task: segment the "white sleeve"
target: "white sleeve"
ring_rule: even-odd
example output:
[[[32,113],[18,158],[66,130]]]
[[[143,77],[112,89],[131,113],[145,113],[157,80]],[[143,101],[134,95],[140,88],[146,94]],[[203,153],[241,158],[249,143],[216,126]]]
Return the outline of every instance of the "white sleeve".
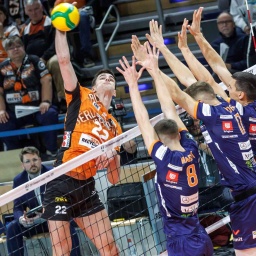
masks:
[[[231,0],[230,9],[230,14],[233,16],[234,20],[235,23],[237,27],[240,27],[244,32],[244,28],[248,25],[247,24],[245,21],[246,16],[247,18],[247,13],[245,4],[243,0]]]

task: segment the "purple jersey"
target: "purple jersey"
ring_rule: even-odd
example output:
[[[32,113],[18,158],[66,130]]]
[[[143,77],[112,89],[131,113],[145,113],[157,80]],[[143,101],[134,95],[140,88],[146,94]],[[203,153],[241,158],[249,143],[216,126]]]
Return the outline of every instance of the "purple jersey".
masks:
[[[149,152],[156,165],[156,172],[155,181],[156,189],[159,201],[160,210],[164,223],[164,232],[168,235],[176,235],[189,234],[197,230],[200,225],[197,215],[196,215],[198,207],[198,185],[199,163],[199,154],[197,145],[192,136],[186,131],[181,131],[181,144],[185,150],[184,152],[178,151],[172,151],[161,142],[159,141],[154,142],[151,146]]]
[[[244,125],[247,132],[248,132],[250,143],[251,141],[252,150],[254,154],[255,157],[256,155],[256,101],[252,102],[245,106],[243,106],[239,103],[236,101],[232,99],[230,99],[230,103],[232,106],[236,106],[240,114]]]
[[[195,117],[203,121],[201,128],[203,134],[206,142],[209,146],[218,166],[218,167],[224,178],[222,181],[224,185],[232,189],[233,196],[235,196],[246,190],[255,186],[256,184],[256,167],[253,153],[247,131],[244,126],[240,115],[237,108],[231,105],[227,102],[221,102],[218,106],[213,106],[203,103],[198,103],[195,108]]]

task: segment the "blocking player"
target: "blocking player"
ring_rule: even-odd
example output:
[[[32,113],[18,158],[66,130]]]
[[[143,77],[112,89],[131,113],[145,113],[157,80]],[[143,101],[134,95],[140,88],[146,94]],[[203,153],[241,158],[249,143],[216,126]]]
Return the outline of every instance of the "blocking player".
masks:
[[[156,189],[159,201],[159,206],[164,222],[164,229],[167,239],[167,247],[168,255],[182,256],[185,255],[212,255],[213,249],[211,241],[204,229],[200,224],[197,216],[198,202],[198,185],[199,157],[197,145],[193,138],[187,131],[185,126],[177,114],[173,103],[170,99],[170,95],[158,73],[158,55],[153,59],[146,59],[148,64],[147,68],[156,83],[157,93],[165,118],[157,123],[154,127],[151,125],[147,111],[142,101],[138,88],[138,81],[144,68],[138,72],[136,71],[135,56],[133,58],[131,67],[125,57],[119,61],[122,67],[117,69],[124,77],[129,87],[133,107],[136,119],[140,129],[147,148],[157,167],[156,172]],[[149,52],[150,47],[147,45]]]
[[[209,147],[223,176],[222,184],[228,186],[232,191],[232,195],[235,201],[230,208],[230,218],[234,236],[233,241],[236,255],[252,255],[256,254],[256,241],[255,237],[256,225],[256,221],[252,213],[256,211],[256,167],[249,138],[237,108],[224,101],[220,102],[216,96],[211,86],[205,82],[197,82],[188,87],[184,93],[168,76],[159,71],[159,76],[161,75],[168,87],[169,92],[173,100],[188,112],[193,118],[200,119],[203,123],[200,128]]]
[[[164,44],[161,28],[156,21],[150,21],[150,35],[147,33],[147,38],[151,43],[155,42],[157,47],[161,51],[174,73],[182,84],[187,87],[197,80],[204,81],[210,84],[213,88],[215,93],[223,98],[223,100],[227,101],[232,105],[237,107],[249,136],[254,154],[256,156],[256,110],[255,112],[256,104],[255,100],[256,98],[256,78],[253,74],[245,72],[237,72],[232,75],[226,67],[224,62],[203,36],[200,30],[200,22],[202,10],[201,7],[199,10],[194,12],[193,21],[192,26],[188,26],[188,20],[184,19],[181,32],[178,33],[178,46],[182,53],[191,71],[188,71],[186,66],[177,59]],[[216,83],[214,79],[207,69],[200,63],[190,50],[187,44],[187,26],[190,30],[190,31],[195,37],[206,59],[212,68],[228,88],[230,99],[220,85]]]
[[[197,79],[209,82],[216,94],[222,97],[226,101],[238,109],[249,137],[254,155],[256,156],[256,100],[256,77],[254,74],[247,72],[237,72],[232,75],[221,57],[212,47],[204,37],[200,30],[200,24],[203,8],[200,8],[194,12],[191,26],[184,24],[182,30],[183,36],[179,36],[179,42],[181,43],[180,48],[187,63],[190,69],[197,78]],[[215,73],[226,86],[229,92],[229,98],[223,88],[217,83],[214,80],[210,75],[206,81],[204,78],[204,70],[198,65],[202,66],[188,48],[187,43],[184,44],[182,41],[186,40],[186,28],[188,28],[190,32],[194,37],[200,48],[205,58]]]
[[[69,227],[69,220],[73,218],[86,235],[95,245],[101,256],[115,256],[119,254],[118,249],[114,241],[110,221],[103,204],[100,200],[95,187],[95,182],[93,177],[98,169],[102,169],[107,168],[107,178],[113,184],[119,181],[120,162],[120,158],[115,149],[103,155],[84,164],[53,180],[47,184],[47,188],[43,203],[44,209],[43,217],[47,219],[53,248],[53,255],[69,255],[71,247]],[[66,33],[56,30],[55,47],[64,83],[67,105],[67,112],[65,120],[65,129],[63,141],[55,166],[60,165],[116,136],[122,132],[120,126],[111,114],[108,113],[112,97],[116,94],[115,87],[116,81],[113,73],[109,70],[102,70],[98,72],[92,82],[92,90],[80,86],[70,60],[70,56]]]

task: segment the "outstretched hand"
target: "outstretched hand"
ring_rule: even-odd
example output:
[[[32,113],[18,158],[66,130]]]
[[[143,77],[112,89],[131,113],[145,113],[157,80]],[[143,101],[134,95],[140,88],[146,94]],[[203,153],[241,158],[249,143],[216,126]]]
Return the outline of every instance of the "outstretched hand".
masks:
[[[133,53],[133,54],[138,61],[144,61],[147,57],[147,51],[143,45],[141,45],[139,40],[136,35],[132,35],[132,42],[131,46]]]
[[[155,43],[157,48],[164,46],[164,40],[162,34],[162,25],[158,26],[158,22],[154,20],[151,20],[149,23],[150,31],[150,35],[148,34],[146,34],[146,36],[152,46],[153,44],[154,43]]]
[[[97,169],[97,170],[101,170],[105,168],[109,168],[108,167],[110,163],[110,162],[114,160],[114,158],[117,154],[116,150],[110,150],[105,153],[101,155],[96,158],[95,159],[95,165]]]
[[[192,24],[187,26],[187,27],[192,35],[195,36],[196,36],[196,35],[201,33],[200,28],[201,22],[201,18],[203,10],[203,7],[198,8],[200,9],[194,11],[193,15],[193,19]]]
[[[183,22],[183,23],[181,31],[182,32],[178,32],[178,47],[181,51],[182,48],[188,48],[187,41],[187,32],[188,20],[185,18]]]
[[[137,64],[140,65],[147,69],[150,73],[150,71],[153,72],[158,70],[158,63],[159,53],[159,49],[156,48],[156,44],[154,42],[153,45],[153,49],[151,49],[149,42],[145,42],[144,45],[145,50],[147,53],[146,57],[148,57],[143,61],[137,61],[136,65]]]
[[[146,68],[142,67],[137,73],[136,66],[135,56],[132,57],[132,65],[130,65],[127,59],[123,55],[122,59],[119,60],[119,62],[122,68],[116,67],[116,68],[124,77],[129,87],[137,86],[138,85],[138,81],[141,76],[143,71]]]

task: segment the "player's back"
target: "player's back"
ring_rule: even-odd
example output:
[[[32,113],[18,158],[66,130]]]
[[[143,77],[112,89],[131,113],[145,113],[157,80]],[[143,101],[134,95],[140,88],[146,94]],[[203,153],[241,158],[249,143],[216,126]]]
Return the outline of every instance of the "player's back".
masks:
[[[246,190],[256,185],[256,168],[250,141],[248,135],[237,108],[225,102],[221,102],[218,106],[211,106],[208,104],[198,103],[197,113],[196,117],[203,121],[201,128],[203,134],[206,142],[209,146],[219,168],[225,179],[222,184],[231,188],[234,195],[241,193],[241,191]]]
[[[170,235],[179,234],[189,234],[198,228],[199,223],[197,215],[196,215],[198,207],[198,186],[199,164],[199,155],[197,145],[192,136],[186,131],[181,131],[181,145],[185,148],[185,152],[179,151],[171,150],[159,141],[154,144],[151,152],[150,153],[157,167],[155,180],[156,184],[156,189],[159,201],[159,206],[165,225],[164,224],[165,233]]]

